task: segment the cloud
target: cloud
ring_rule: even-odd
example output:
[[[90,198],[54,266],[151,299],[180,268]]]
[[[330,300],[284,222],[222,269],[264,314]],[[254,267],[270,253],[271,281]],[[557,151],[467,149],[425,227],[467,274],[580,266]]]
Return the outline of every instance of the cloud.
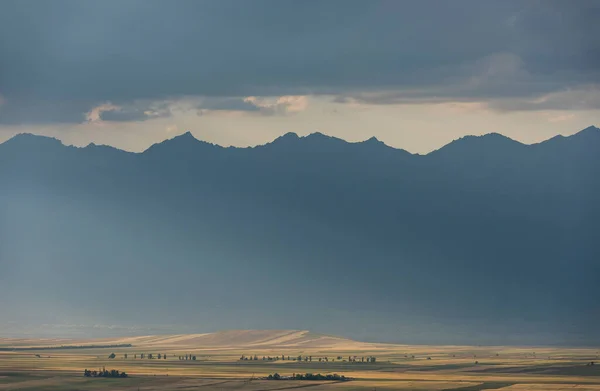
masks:
[[[99,122],[102,118],[102,114],[106,112],[117,111],[121,109],[119,106],[116,106],[109,103],[104,104],[100,105],[93,108],[86,114],[86,118],[88,122]]]
[[[216,98],[203,98],[197,106],[197,111],[199,115],[209,114],[213,112],[226,112],[243,113],[263,115],[287,115],[297,113],[305,110],[308,105],[308,97],[304,96],[258,97],[254,96],[246,97]]]
[[[0,125],[40,124],[55,123],[81,123],[86,121],[86,115],[94,105],[85,102],[68,100],[16,99],[6,98],[0,108]]]
[[[103,110],[100,115],[100,119],[103,121],[117,122],[130,121],[143,121],[156,118],[163,118],[171,116],[171,102],[153,102],[138,101],[120,106],[113,106],[115,109]]]
[[[308,103],[308,98],[305,96],[283,96],[273,99],[251,96],[244,99],[244,101],[249,103],[258,108],[261,113],[268,115],[283,115],[297,113],[306,110]]]
[[[261,111],[259,107],[246,99],[241,97],[229,97],[225,98],[203,98],[200,103],[197,104],[196,108],[199,115],[203,115],[214,111],[237,112],[256,112]]]
[[[280,103],[271,109],[237,101],[238,97],[270,97],[324,95],[368,99],[374,104],[398,102],[463,101],[507,99],[530,99],[552,93],[596,83],[600,76],[600,9],[594,0],[564,1],[509,0],[497,1],[465,0],[460,8],[451,3],[431,0],[387,1],[334,0],[323,2],[267,1],[240,2],[235,0],[162,2],[141,0],[89,2],[64,0],[42,3],[31,0],[7,0],[0,3],[0,90],[15,114],[0,108],[0,123],[79,121],[95,107],[106,101],[124,107],[138,101],[155,102],[171,101],[188,97],[208,97],[226,100],[225,105],[237,105],[236,112],[278,113],[285,106],[288,113],[294,111],[293,104]],[[144,110],[105,110],[104,120],[142,120],[147,117]],[[60,107],[52,111],[43,105]]]
[[[465,64],[453,73],[456,77],[440,85],[388,91],[358,92],[335,96],[332,100],[337,103],[383,105],[458,103],[471,103],[497,111],[570,110],[600,110],[600,84],[586,83],[577,84],[574,80],[567,88],[558,75],[556,80],[545,80],[538,75],[531,74],[526,68],[522,58],[511,53],[495,53],[469,64]]]
[[[583,86],[579,88],[568,89],[561,91],[553,92],[536,97],[533,99],[510,99],[493,101],[489,103],[489,107],[501,111],[530,111],[553,110],[600,110],[600,85],[592,85],[590,86]]]

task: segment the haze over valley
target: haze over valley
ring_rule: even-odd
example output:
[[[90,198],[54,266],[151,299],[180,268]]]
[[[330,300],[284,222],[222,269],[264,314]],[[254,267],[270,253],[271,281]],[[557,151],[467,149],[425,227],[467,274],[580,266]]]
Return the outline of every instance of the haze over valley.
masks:
[[[208,332],[226,329],[304,329],[376,342],[464,344],[597,344],[596,324],[600,320],[593,291],[598,282],[597,222],[600,215],[600,129],[591,126],[570,137],[559,136],[535,145],[524,145],[500,135],[466,136],[424,156],[389,147],[374,138],[354,144],[318,133],[303,138],[291,133],[256,148],[225,148],[197,140],[189,132],[157,144],[142,153],[131,153],[105,146],[69,147],[54,139],[23,133],[0,145],[0,258],[3,264],[0,279],[4,292],[0,307],[4,328],[14,336],[30,333],[52,336],[106,336]]]

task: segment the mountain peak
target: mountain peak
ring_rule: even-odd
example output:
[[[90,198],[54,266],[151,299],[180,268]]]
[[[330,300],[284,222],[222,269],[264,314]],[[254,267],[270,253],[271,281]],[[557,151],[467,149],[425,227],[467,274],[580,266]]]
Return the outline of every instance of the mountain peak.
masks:
[[[373,136],[369,138],[361,142],[361,143],[371,145],[382,145],[387,146],[384,142],[378,139],[377,137]]]
[[[514,140],[506,136],[496,132],[490,132],[492,133],[488,133],[480,135],[468,135],[461,138],[458,140],[502,140],[504,141],[509,140],[514,142]]]
[[[175,139],[190,140],[197,140],[190,131],[186,131],[186,132],[172,138],[172,140]]]
[[[281,140],[296,140],[300,138],[298,134],[294,132],[288,132],[283,135],[275,139],[274,141]]]
[[[475,158],[480,159],[484,156],[488,157],[493,156],[505,156],[526,145],[498,133],[489,133],[481,135],[468,135],[455,140],[439,149],[427,154],[430,156],[460,156],[462,159],[467,158]]]
[[[294,132],[288,132],[278,137],[272,141],[261,146],[264,147],[271,145],[289,145],[293,144],[299,140],[300,138],[298,134]]]
[[[600,128],[599,128],[595,126],[590,126],[580,131],[573,135],[574,136],[590,136],[588,135],[596,136],[600,135]]]
[[[222,149],[223,147],[214,144],[199,140],[193,136],[192,132],[189,131],[161,142],[153,144],[143,153],[155,153],[158,151],[163,151],[160,153],[175,154],[194,154],[199,150],[206,150],[206,147],[217,148]]]
[[[55,138],[47,136],[40,135],[36,135],[31,133],[19,133],[8,140],[3,144],[10,145],[13,147],[18,146],[22,146],[28,148],[61,147],[65,145],[59,140]]]
[[[524,145],[519,142],[499,133],[491,132],[493,133],[489,133],[481,135],[470,135],[464,136],[458,139],[443,147],[442,148],[455,144],[482,145],[502,144]]]
[[[307,138],[327,138],[327,139],[331,138],[335,138],[336,137],[329,136],[321,132],[317,131],[312,133],[305,137]]]
[[[328,135],[318,131],[310,134],[302,138],[307,141],[316,142],[335,142],[339,143],[348,144],[348,141],[345,140],[337,137]]]
[[[584,145],[600,141],[600,129],[594,126],[590,126],[586,128],[569,136],[565,136],[560,134],[549,139],[533,145],[543,146],[567,143],[571,145],[577,144],[580,145]]]

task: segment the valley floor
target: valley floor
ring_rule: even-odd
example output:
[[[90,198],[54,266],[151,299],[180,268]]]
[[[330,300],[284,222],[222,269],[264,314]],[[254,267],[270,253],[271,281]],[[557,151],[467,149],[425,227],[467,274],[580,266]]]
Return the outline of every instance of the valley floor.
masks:
[[[597,349],[443,346],[422,346],[369,344],[300,332],[280,332],[275,335],[250,335],[239,332],[234,334],[157,337],[147,337],[118,341],[131,343],[132,347],[102,348],[20,350],[11,348],[60,346],[69,343],[82,345],[108,343],[112,344],[116,341],[5,340],[0,341],[0,377],[0,390],[42,391],[89,390],[289,390],[305,388],[311,391],[326,390],[442,390],[466,391],[489,390],[516,391],[600,390],[600,366]],[[354,379],[346,382],[297,380],[258,380],[275,372],[283,376],[302,373],[338,374]],[[83,376],[84,369],[98,369],[103,367],[127,372],[130,376],[124,379],[88,378]],[[312,361],[263,361],[262,357],[275,356],[312,357]],[[373,356],[378,360],[374,363],[348,362],[348,356],[366,357]],[[167,359],[140,359],[141,354],[167,354]],[[240,361],[242,355],[260,357],[257,361]],[[180,360],[178,356],[193,355],[197,360]],[[112,352],[117,356],[113,359],[107,358]],[[328,357],[327,363],[317,359]]]

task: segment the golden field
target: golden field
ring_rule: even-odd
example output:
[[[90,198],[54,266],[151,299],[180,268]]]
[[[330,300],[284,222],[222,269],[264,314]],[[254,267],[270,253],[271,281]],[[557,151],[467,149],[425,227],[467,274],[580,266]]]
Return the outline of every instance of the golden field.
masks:
[[[363,343],[306,331],[277,331],[229,331],[204,334],[133,337],[86,340],[46,339],[0,339],[0,390],[44,391],[61,390],[280,390],[300,388],[315,390],[488,390],[519,391],[600,390],[600,365],[588,365],[598,360],[598,350],[591,348],[428,346]],[[339,374],[353,379],[345,382],[297,380],[263,380],[257,379],[274,373],[289,376],[295,373]],[[128,372],[129,377],[124,379],[88,378],[83,376],[83,370],[103,368]],[[263,361],[262,357],[311,355],[312,361]],[[131,343],[131,347],[106,348],[46,349],[61,346],[118,345]],[[348,356],[376,356],[376,363],[348,362]],[[167,354],[167,359],[140,359],[140,353]],[[242,356],[258,355],[259,361],[239,361]],[[178,359],[186,354],[196,356],[196,361]],[[112,352],[117,356],[113,359],[107,358]],[[326,356],[329,361],[318,362]],[[23,348],[47,348],[24,350]]]

